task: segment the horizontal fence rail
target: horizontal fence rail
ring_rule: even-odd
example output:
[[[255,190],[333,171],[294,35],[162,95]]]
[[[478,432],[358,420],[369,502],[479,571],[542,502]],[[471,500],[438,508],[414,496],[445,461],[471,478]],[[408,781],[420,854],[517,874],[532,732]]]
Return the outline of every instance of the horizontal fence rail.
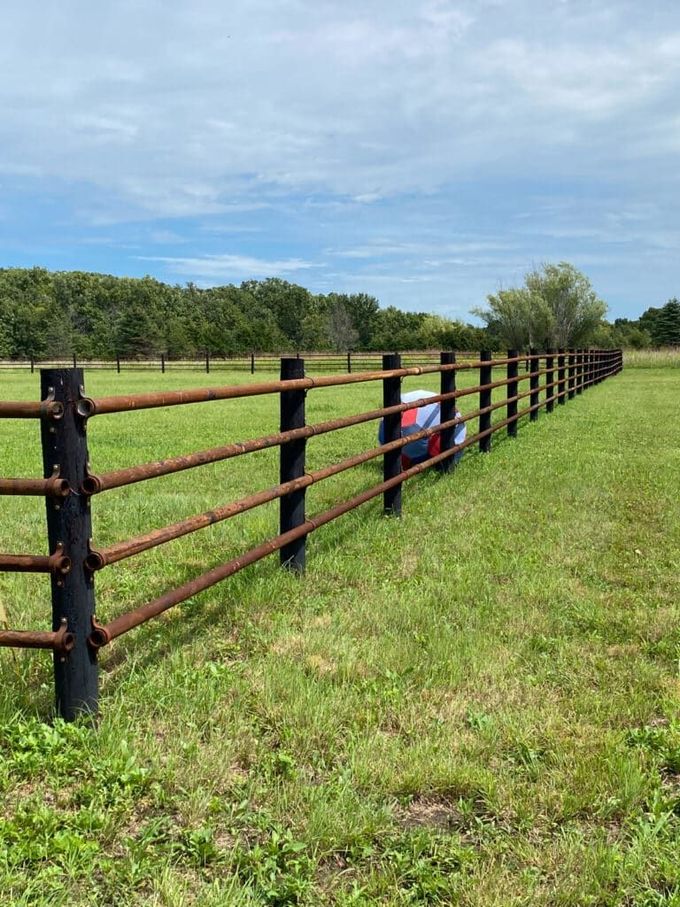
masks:
[[[222,355],[207,351],[202,357],[191,359],[178,359],[163,353],[143,358],[128,359],[123,356],[107,359],[90,359],[73,354],[68,357],[45,359],[29,358],[0,360],[0,369],[22,369],[34,372],[36,368],[55,368],[79,367],[90,370],[110,370],[119,373],[132,370],[168,372],[173,371],[213,371],[274,372],[279,371],[281,358],[293,356],[290,352],[265,353],[257,352]],[[376,370],[382,368],[383,352],[346,350],[342,352],[296,352],[294,357],[304,359],[306,372],[342,371],[346,372]],[[412,351],[400,353],[403,365],[438,364],[440,351]],[[470,352],[462,353],[458,352],[458,359],[475,357],[475,353]]]
[[[55,689],[58,714],[69,720],[98,708],[98,651],[114,639],[277,551],[283,567],[300,573],[305,566],[307,536],[346,513],[382,495],[385,515],[402,515],[402,486],[407,480],[435,466],[447,473],[461,452],[476,445],[483,454],[491,451],[493,435],[502,430],[514,438],[521,419],[537,420],[541,408],[548,413],[623,369],[621,350],[554,349],[521,353],[514,349],[495,359],[489,350],[461,358],[450,352],[437,354],[436,360],[407,365],[399,354],[384,354],[378,370],[354,371],[348,366],[344,374],[308,375],[308,363],[301,357],[284,357],[279,361],[280,379],[256,383],[88,398],[81,368],[41,369],[41,400],[36,403],[0,402],[0,418],[34,418],[40,420],[45,478],[0,478],[0,494],[34,495],[46,498],[49,555],[0,554],[0,572],[48,573],[52,587],[52,631],[0,630],[0,646],[49,649],[54,653]],[[108,414],[246,398],[258,395],[279,396],[280,431],[268,435],[99,474],[90,471],[87,438],[88,420]],[[279,484],[107,547],[91,544],[91,499],[110,490],[268,449],[279,448]],[[279,501],[279,534],[156,598],[103,624],[95,617],[95,576],[100,570],[273,501]],[[383,407],[311,424],[306,424],[305,397],[310,391],[374,381],[382,385]],[[305,468],[307,442],[316,436],[383,419],[383,443],[311,472]],[[383,462],[383,481],[312,517],[306,513],[306,490],[315,484],[381,457]],[[440,374],[440,393],[409,402],[401,402],[402,378]],[[435,403],[441,408],[439,423],[402,435],[402,414]],[[406,445],[439,435],[439,452],[411,465],[401,457]],[[473,396],[479,406],[464,414],[457,411],[457,400]],[[457,387],[456,375],[472,371],[479,377],[471,386]],[[478,429],[456,444],[456,428],[474,422]],[[503,387],[506,395],[494,403],[492,393]]]

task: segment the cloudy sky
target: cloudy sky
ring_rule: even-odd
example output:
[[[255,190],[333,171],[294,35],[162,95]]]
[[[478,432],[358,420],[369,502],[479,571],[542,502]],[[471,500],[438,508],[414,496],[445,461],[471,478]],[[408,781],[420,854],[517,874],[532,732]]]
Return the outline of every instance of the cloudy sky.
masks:
[[[356,0],[116,0],[107,4],[66,0],[12,0],[3,6],[0,58],[0,265],[92,270],[208,285],[276,275],[320,291],[368,291],[387,304],[463,318],[492,291],[518,283],[527,269],[549,260],[569,260],[586,272],[610,307],[610,316],[631,316],[680,294],[680,8],[678,0]]]

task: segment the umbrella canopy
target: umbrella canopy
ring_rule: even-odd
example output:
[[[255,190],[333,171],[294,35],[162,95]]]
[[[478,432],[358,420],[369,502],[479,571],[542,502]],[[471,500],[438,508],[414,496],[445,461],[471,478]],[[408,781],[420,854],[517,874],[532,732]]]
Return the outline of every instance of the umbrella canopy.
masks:
[[[402,438],[422,430],[436,426],[440,423],[440,408],[439,401],[402,412]],[[439,453],[441,449],[440,440],[440,433],[416,440],[406,445],[402,450],[402,464],[405,469],[414,464],[419,463]],[[401,399],[403,403],[415,402],[417,400],[437,396],[434,392],[423,390],[417,390],[402,394]],[[456,427],[454,438],[456,444],[462,443],[466,436],[466,424],[462,423]],[[379,430],[379,437],[380,443],[384,443],[384,427],[381,419]],[[462,451],[453,457],[456,462],[461,458]],[[456,417],[461,414],[456,409]]]

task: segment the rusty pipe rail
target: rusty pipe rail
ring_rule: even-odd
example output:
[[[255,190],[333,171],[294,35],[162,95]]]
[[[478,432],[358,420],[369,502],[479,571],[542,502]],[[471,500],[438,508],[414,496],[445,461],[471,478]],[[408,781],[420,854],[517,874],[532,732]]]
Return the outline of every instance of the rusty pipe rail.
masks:
[[[84,479],[81,490],[84,494],[92,495],[116,488],[240,456],[244,454],[271,448],[290,441],[317,436],[423,406],[451,399],[457,399],[486,390],[492,390],[510,383],[506,377],[488,384],[462,388],[447,394],[439,394],[410,402],[326,421],[287,431],[275,433],[246,441],[233,443],[215,448],[120,469],[99,475],[91,473]],[[545,374],[546,370],[527,374],[518,380],[526,380],[533,375]]]
[[[108,644],[116,638],[229,577],[289,544],[376,497],[393,487],[451,457],[485,437],[501,429],[516,418],[521,418],[538,406],[524,408],[512,419],[506,419],[427,460],[408,468],[395,477],[385,481],[326,511],[284,534],[280,534],[243,554],[202,574],[198,577],[138,608],[119,616],[105,625],[93,621],[93,629],[88,639],[91,646],[97,650]]]
[[[381,446],[367,450],[339,462],[248,496],[167,526],[99,550],[93,548],[86,560],[86,565],[92,572],[114,563],[212,525],[277,499],[287,494],[307,487],[379,457],[392,450],[398,450],[419,439],[426,438],[476,417],[479,413],[475,412],[414,433]]]
[[[0,495],[10,495],[56,497],[66,497],[70,492],[68,481],[57,476],[52,476],[47,479],[5,478],[0,478]]]
[[[129,540],[116,543],[104,549],[92,549],[86,560],[86,566],[93,572],[115,563],[215,524],[275,500],[287,494],[310,486],[381,456],[390,451],[400,449],[418,440],[426,438],[506,406],[508,402],[518,401],[532,394],[531,389],[509,398],[505,398],[481,409],[475,410],[438,425],[415,432],[389,443],[373,448],[334,464],[285,483],[280,483],[270,488],[141,535]],[[538,407],[533,407],[517,414],[515,420]],[[551,385],[542,385],[540,389],[547,389]],[[401,410],[401,406],[387,409]],[[423,405],[419,402],[408,406]],[[431,402],[435,398],[425,398]]]
[[[82,483],[82,492],[91,496],[110,489],[123,486],[224,460],[245,454],[275,447],[290,441],[313,437],[381,418],[385,415],[394,414],[428,404],[454,398],[457,392],[452,392],[394,406],[330,420],[241,442],[236,442],[215,448],[121,469],[100,475],[89,474]]]
[[[0,553],[0,572],[24,572],[47,573],[65,575],[70,572],[72,566],[70,558],[63,554],[63,546],[49,556],[29,555],[17,555]]]
[[[43,649],[52,649],[56,654],[66,655],[74,648],[75,642],[73,634],[67,628],[65,618],[57,631],[33,631],[11,630],[0,630],[0,647]]]
[[[61,402],[48,399],[40,402],[30,401],[0,401],[0,419],[37,419],[46,418],[57,419],[62,417],[64,413],[64,408]]]
[[[375,371],[350,374],[320,376],[237,385],[232,385],[172,391],[149,392],[140,394],[121,395],[98,398],[82,398],[77,405],[78,413],[85,418],[96,415],[239,398],[298,390],[310,390],[314,388],[341,386],[400,377],[405,377],[478,368],[482,365],[481,360],[458,362],[446,365],[416,366],[383,371]],[[493,360],[485,365],[500,366],[512,362],[519,362],[542,357],[535,355]]]

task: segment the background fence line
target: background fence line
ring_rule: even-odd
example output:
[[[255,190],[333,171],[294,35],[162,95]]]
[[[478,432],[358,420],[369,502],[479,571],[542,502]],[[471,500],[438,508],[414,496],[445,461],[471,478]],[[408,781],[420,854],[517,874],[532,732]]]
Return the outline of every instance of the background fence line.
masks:
[[[222,356],[214,353],[205,352],[200,358],[188,359],[171,358],[167,353],[159,353],[151,357],[128,359],[121,357],[106,359],[90,359],[73,354],[66,357],[10,359],[0,359],[0,370],[27,369],[33,373],[38,368],[58,368],[79,367],[90,370],[131,371],[157,371],[161,373],[172,371],[217,371],[272,372],[278,372],[281,358],[292,357],[304,359],[307,372],[324,370],[352,372],[378,369],[382,367],[383,351],[360,351],[349,350],[341,352],[323,351],[301,351],[268,353],[256,351]],[[413,365],[435,364],[439,362],[439,350],[404,351],[400,355],[404,364]],[[476,352],[458,352],[458,359],[475,358]]]
[[[402,483],[434,466],[448,472],[457,454],[476,444],[483,453],[491,452],[493,434],[505,428],[509,437],[515,437],[520,419],[536,420],[542,407],[547,413],[622,370],[622,350],[557,349],[525,354],[512,349],[496,360],[489,350],[462,359],[451,351],[437,354],[437,363],[407,364],[398,353],[383,355],[380,370],[356,374],[347,362],[347,373],[311,378],[303,357],[284,357],[279,361],[280,380],[262,383],[95,398],[87,398],[82,367],[41,369],[41,400],[33,404],[0,401],[0,418],[32,418],[40,420],[45,479],[0,479],[0,495],[29,494],[46,498],[49,555],[0,554],[0,571],[49,573],[52,593],[52,631],[0,630],[0,646],[50,649],[53,653],[57,712],[67,720],[98,710],[98,651],[112,640],[278,550],[283,567],[301,573],[305,567],[307,536],[331,521],[382,494],[384,515],[402,516]],[[99,475],[90,473],[87,432],[89,418],[159,406],[196,405],[214,400],[246,398],[255,394],[279,395],[280,427],[279,433]],[[279,447],[279,484],[209,511],[98,550],[90,545],[92,497],[112,489],[268,448]],[[95,616],[95,575],[100,569],[274,500],[279,500],[279,533],[263,543],[101,626]],[[305,396],[309,391],[364,382],[382,382],[382,408],[309,426],[305,418]],[[382,418],[384,443],[313,472],[305,471],[307,441],[317,435]],[[306,513],[305,491],[310,485],[379,457],[383,458],[383,481],[311,518]],[[400,402],[403,377],[439,373],[440,394],[407,403]],[[433,402],[440,403],[440,423],[402,437],[402,413]],[[440,449],[423,462],[405,467],[401,460],[404,446],[439,434]],[[456,416],[457,399],[478,394],[478,409]],[[479,371],[478,385],[456,388],[456,376],[459,371]],[[456,427],[478,419],[478,430],[456,445]],[[491,395],[496,388],[506,388],[506,397],[494,403]],[[493,413],[504,408],[506,418],[493,422]],[[504,377],[494,380],[493,371],[504,367]]]

